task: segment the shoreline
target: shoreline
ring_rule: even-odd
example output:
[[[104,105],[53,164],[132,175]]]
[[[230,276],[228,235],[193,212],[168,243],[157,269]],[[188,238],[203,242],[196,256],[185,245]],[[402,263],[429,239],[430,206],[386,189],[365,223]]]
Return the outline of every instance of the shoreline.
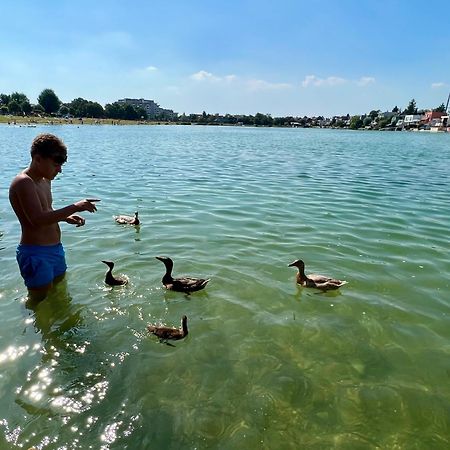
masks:
[[[73,126],[88,125],[100,125],[121,126],[125,125],[142,126],[167,125],[174,126],[218,126],[252,128],[288,128],[317,129],[347,130],[360,132],[364,131],[368,132],[373,131],[398,131],[434,133],[446,133],[450,132],[450,126],[446,129],[419,129],[415,128],[405,129],[371,129],[363,128],[353,129],[349,127],[308,126],[306,127],[292,126],[242,125],[218,123],[216,124],[203,124],[195,122],[182,122],[129,120],[117,119],[73,118],[69,119],[61,118],[35,117],[11,116],[4,116],[0,115],[0,125],[6,125],[16,127],[28,127],[33,128],[39,125],[69,125]]]

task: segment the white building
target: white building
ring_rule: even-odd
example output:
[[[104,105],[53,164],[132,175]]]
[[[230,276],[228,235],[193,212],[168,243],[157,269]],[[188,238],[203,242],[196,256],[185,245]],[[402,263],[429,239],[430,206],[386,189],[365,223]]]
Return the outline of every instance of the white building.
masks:
[[[119,103],[129,104],[135,107],[142,107],[147,113],[149,118],[153,119],[159,116],[169,119],[177,118],[177,114],[172,110],[161,108],[157,103],[152,100],[147,100],[142,98],[138,99],[124,98],[117,101]]]

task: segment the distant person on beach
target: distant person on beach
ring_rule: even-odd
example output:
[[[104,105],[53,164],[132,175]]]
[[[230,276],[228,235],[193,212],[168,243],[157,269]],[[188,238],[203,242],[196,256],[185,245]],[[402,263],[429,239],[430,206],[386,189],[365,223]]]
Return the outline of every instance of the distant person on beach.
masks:
[[[75,213],[86,211],[93,213],[96,209],[95,203],[99,199],[84,199],[60,209],[53,210],[52,203],[51,181],[62,171],[62,165],[67,161],[67,149],[62,140],[51,134],[40,134],[33,140],[31,148],[31,161],[29,167],[15,177],[10,185],[9,196],[11,205],[20,223],[22,232],[16,255],[21,274],[28,289],[30,299],[38,301],[44,299],[51,287],[63,278],[67,269],[64,250],[61,241],[61,231],[58,223],[64,221],[79,227],[85,225],[85,219]]]

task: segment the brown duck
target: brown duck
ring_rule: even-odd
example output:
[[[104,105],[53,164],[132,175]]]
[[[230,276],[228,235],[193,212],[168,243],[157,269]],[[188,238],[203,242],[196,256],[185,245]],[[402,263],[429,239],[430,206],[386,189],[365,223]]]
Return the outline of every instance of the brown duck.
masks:
[[[114,216],[115,221],[120,224],[137,225],[141,224],[138,216],[138,212],[136,211],[133,216],[122,215]]]
[[[128,283],[128,279],[125,277],[117,277],[113,276],[112,271],[114,267],[114,262],[110,261],[103,260],[101,261],[109,267],[105,275],[105,283],[111,286],[115,286],[124,285]]]
[[[339,288],[345,284],[347,284],[347,281],[340,280],[336,279],[326,276],[314,274],[305,275],[305,265],[303,261],[298,259],[287,265],[290,267],[298,267],[298,272],[296,278],[297,283],[304,287],[320,289],[324,291],[329,290],[334,290]]]
[[[157,336],[161,340],[169,340],[167,339],[175,340],[179,340],[185,338],[188,334],[187,320],[187,316],[183,314],[181,321],[181,325],[179,328],[163,326],[164,325],[148,325],[147,328],[149,332]]]
[[[174,278],[172,277],[173,263],[172,259],[168,257],[162,256],[158,256],[155,258],[164,263],[166,268],[166,272],[162,279],[162,283],[167,290],[171,290],[179,292],[183,292],[188,294],[192,292],[198,291],[204,288],[211,279],[194,278],[190,277],[182,277]]]

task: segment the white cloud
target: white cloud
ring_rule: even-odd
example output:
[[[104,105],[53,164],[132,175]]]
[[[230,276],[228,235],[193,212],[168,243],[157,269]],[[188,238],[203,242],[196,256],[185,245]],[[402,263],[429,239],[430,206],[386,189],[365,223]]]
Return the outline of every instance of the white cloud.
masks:
[[[363,76],[365,77],[361,77],[357,82],[357,85],[362,86],[366,86],[375,83],[375,78],[373,77]]]
[[[201,81],[217,82],[224,81],[229,83],[234,81],[238,78],[235,75],[217,76],[209,72],[202,70],[198,72],[191,75],[190,78],[196,81],[198,81],[203,82]]]
[[[291,85],[287,83],[273,83],[258,79],[252,79],[247,81],[247,86],[248,86],[250,90],[254,91],[259,90],[273,90],[286,89],[291,87]]]
[[[432,89],[433,88],[437,88],[446,87],[446,83],[442,82],[435,82],[431,84]]]
[[[219,81],[220,77],[215,76],[211,73],[203,70],[199,71],[199,72],[192,74],[190,78],[197,81]]]
[[[145,69],[145,71],[149,72],[153,72],[158,70],[158,68],[154,66],[150,66],[152,65],[148,66]]]
[[[366,76],[362,77],[357,80],[349,80],[341,77],[335,76],[330,76],[326,78],[321,78],[314,75],[307,75],[301,83],[302,87],[306,88],[310,86],[316,87],[331,86],[336,86],[341,85],[346,83],[350,83],[355,84],[359,86],[366,86],[372,84],[376,81],[374,77]]]
[[[330,76],[326,78],[320,78],[314,75],[307,75],[301,83],[303,87],[313,86],[317,87],[324,86],[334,86],[343,84],[347,81],[343,78],[334,76]]]

